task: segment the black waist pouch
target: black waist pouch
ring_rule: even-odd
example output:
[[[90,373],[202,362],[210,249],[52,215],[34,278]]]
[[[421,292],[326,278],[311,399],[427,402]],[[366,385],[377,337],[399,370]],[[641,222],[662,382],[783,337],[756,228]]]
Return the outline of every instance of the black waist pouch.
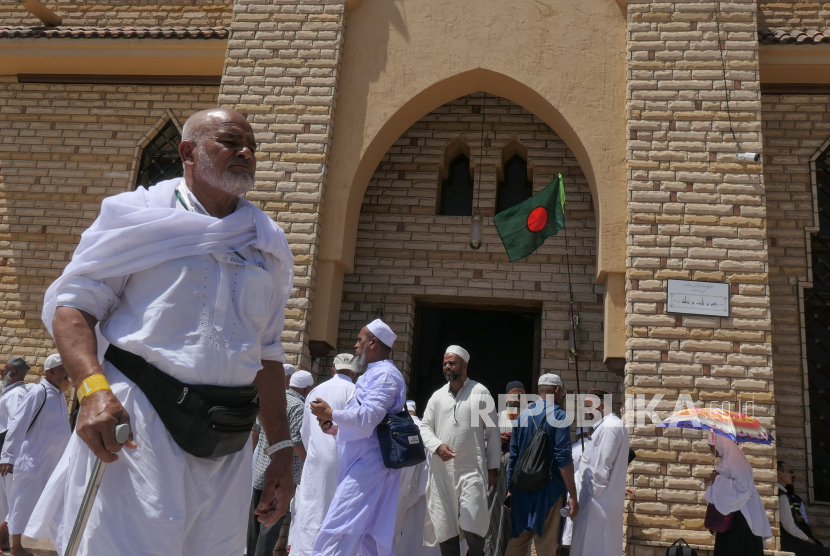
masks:
[[[186,384],[161,371],[138,356],[110,344],[104,359],[109,361],[140,388],[148,399],[175,442],[186,452],[199,458],[216,458],[237,452],[244,448],[248,442],[260,408],[256,401],[257,389],[255,385],[236,387]]]

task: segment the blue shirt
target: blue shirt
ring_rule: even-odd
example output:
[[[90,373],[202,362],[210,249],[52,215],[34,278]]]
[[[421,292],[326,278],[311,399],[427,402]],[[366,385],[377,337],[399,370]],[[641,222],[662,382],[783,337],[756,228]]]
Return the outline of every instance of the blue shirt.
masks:
[[[547,421],[567,421],[567,413],[558,406],[543,399],[534,403],[519,415],[511,437],[510,446],[510,454],[507,472],[507,483],[511,498],[511,506],[510,510],[511,524],[510,537],[514,538],[526,530],[533,530],[538,536],[542,536],[543,528],[548,515],[557,501],[567,490],[559,470],[572,463],[572,452],[569,426],[556,428]],[[538,426],[548,434],[548,452],[551,470],[551,480],[547,487],[534,492],[521,491],[512,486],[512,474],[519,457],[529,444]]]

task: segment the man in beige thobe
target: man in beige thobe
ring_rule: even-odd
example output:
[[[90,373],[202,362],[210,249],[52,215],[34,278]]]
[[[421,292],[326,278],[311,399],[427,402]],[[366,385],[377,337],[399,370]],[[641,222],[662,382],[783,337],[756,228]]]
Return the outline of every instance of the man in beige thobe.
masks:
[[[489,514],[486,493],[496,483],[501,453],[501,444],[494,401],[487,388],[467,377],[468,353],[460,346],[450,346],[444,356],[443,371],[448,384],[434,393],[427,404],[420,430],[426,449],[438,456],[432,458],[426,492],[427,510],[423,543],[432,546],[439,544],[442,556],[460,556],[460,539],[467,540],[470,556],[482,556],[489,525]]]

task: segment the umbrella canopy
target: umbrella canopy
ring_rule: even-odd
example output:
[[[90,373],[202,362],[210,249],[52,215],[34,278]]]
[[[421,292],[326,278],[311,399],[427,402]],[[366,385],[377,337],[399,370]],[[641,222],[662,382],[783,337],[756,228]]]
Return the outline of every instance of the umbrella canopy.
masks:
[[[749,442],[770,445],[774,439],[761,423],[753,417],[740,413],[710,408],[688,408],[674,414],[655,426],[657,427],[674,428],[686,428],[712,431],[736,442]]]

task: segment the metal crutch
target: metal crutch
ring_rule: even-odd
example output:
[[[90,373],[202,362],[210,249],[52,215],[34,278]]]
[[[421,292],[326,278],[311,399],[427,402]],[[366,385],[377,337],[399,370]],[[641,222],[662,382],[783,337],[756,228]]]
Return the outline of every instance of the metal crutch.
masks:
[[[82,535],[84,531],[96,496],[101,482],[106,464],[101,460],[96,458],[92,473],[88,482],[86,488],[68,543],[63,556],[75,556],[79,546]],[[125,424],[116,425],[115,432],[116,441],[121,445],[125,443],[131,431],[129,425]]]

